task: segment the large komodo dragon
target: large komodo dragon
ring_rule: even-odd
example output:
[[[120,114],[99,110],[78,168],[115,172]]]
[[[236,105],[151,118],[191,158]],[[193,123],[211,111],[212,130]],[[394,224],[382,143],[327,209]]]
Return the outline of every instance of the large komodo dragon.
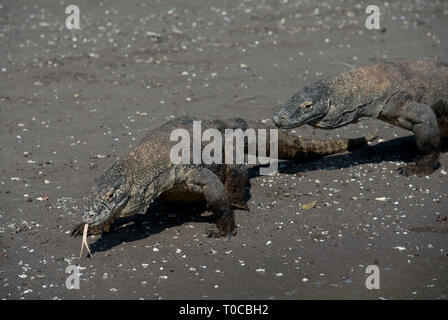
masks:
[[[274,114],[274,123],[281,128],[292,128],[306,124],[325,129],[337,128],[357,121],[364,118],[376,118],[408,130],[413,131],[418,151],[418,157],[415,165],[408,165],[398,170],[405,175],[415,174],[419,175],[430,174],[438,168],[440,152],[440,137],[448,137],[448,64],[437,60],[401,60],[397,59],[355,69],[341,74],[331,79],[315,82],[294,94],[286,104]]]
[[[169,140],[173,129],[186,129],[192,138],[193,120],[201,120],[202,131],[211,128],[218,129],[224,139],[226,129],[246,129],[274,128],[254,121],[248,121],[238,118],[223,120],[200,119],[191,117],[180,117],[170,121],[160,127],[149,132],[143,139],[140,144],[105,171],[92,189],[87,208],[82,217],[83,223],[89,225],[89,234],[95,234],[104,231],[108,231],[115,218],[133,215],[138,212],[145,212],[153,199],[158,198],[170,201],[187,203],[201,201],[205,201],[208,207],[215,215],[218,230],[210,230],[208,235],[217,237],[235,234],[235,224],[232,207],[245,208],[244,198],[248,180],[248,174],[241,165],[213,164],[174,164],[170,156],[171,148],[179,142]],[[304,139],[278,131],[278,158],[303,161],[352,149],[364,145],[375,136],[350,139],[328,140]],[[83,233],[82,223],[73,230],[75,236]],[[270,150],[270,138],[266,138],[266,151]],[[206,143],[202,142],[202,151]],[[223,140],[223,150],[225,145]]]

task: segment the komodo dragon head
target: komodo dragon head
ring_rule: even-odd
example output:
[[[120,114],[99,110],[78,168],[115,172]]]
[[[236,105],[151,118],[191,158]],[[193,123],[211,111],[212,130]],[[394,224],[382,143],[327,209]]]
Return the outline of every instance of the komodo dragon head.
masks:
[[[83,234],[82,227],[88,225],[89,234],[97,234],[103,231],[109,231],[114,220],[120,217],[126,217],[131,216],[148,207],[152,200],[158,196],[163,190],[163,184],[157,183],[159,180],[164,182],[170,180],[162,178],[158,180],[162,166],[161,163],[165,163],[164,156],[160,157],[160,153],[148,152],[152,145],[142,144],[116,162],[98,178],[95,185],[91,190],[85,210],[82,216],[83,223],[76,226],[72,233],[73,237]]]
[[[92,188],[87,207],[82,216],[83,223],[76,226],[72,232],[72,236],[83,235],[80,257],[81,258],[84,245],[91,256],[91,253],[87,241],[87,234],[98,234],[104,231],[108,232],[114,220],[118,216],[132,215],[136,210],[131,204],[131,190],[129,180],[125,174],[126,170],[115,163],[111,168],[104,172],[102,176],[97,180],[97,184]]]
[[[101,176],[97,181],[97,185],[92,189],[87,208],[84,212],[82,219],[84,223],[87,223],[92,228],[99,226],[104,226],[106,229],[113,220],[113,219],[120,215],[123,215],[130,198],[130,186],[125,174],[123,174],[116,168],[112,167]]]
[[[329,93],[329,89],[323,82],[318,81],[308,86],[304,87],[303,89],[293,95],[285,105],[274,114],[273,119],[274,122],[278,127],[287,129],[301,126],[305,124],[309,124],[315,126],[319,126],[319,122],[328,112],[330,108]]]
[[[96,234],[102,231],[108,231],[115,218],[122,216],[131,215],[138,209],[131,205],[131,188],[130,183],[124,168],[121,168],[117,163],[109,169],[98,179],[96,184],[91,190],[87,205],[82,217],[83,223],[76,227],[72,234],[76,236],[80,233],[82,225],[89,224],[89,234]]]

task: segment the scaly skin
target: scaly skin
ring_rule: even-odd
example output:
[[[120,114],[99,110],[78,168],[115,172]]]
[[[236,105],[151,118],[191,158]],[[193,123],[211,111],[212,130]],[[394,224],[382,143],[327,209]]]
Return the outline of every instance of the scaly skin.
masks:
[[[438,168],[440,152],[440,137],[448,137],[448,64],[437,60],[393,60],[378,64],[363,67],[346,72],[327,80],[316,82],[293,95],[289,101],[279,110],[274,114],[274,123],[281,128],[292,128],[306,124],[325,129],[331,129],[339,127],[367,118],[376,118],[408,130],[413,131],[418,149],[418,156],[416,164],[400,168],[400,172],[406,175],[415,174],[419,175],[430,174]]]
[[[231,164],[174,164],[170,158],[171,148],[179,142],[169,140],[173,130],[182,128],[190,131],[190,140],[193,136],[193,120],[201,120],[202,132],[210,128],[217,129],[224,138],[225,129],[272,129],[274,128],[254,121],[248,121],[238,118],[223,120],[202,119],[190,117],[181,117],[170,121],[147,134],[138,146],[118,161],[98,179],[97,184],[92,190],[88,209],[83,216],[83,223],[90,224],[89,233],[95,234],[104,231],[108,231],[114,219],[146,211],[152,200],[158,197],[170,201],[187,203],[192,202],[205,201],[216,217],[217,229],[209,232],[209,236],[219,237],[235,234],[236,225],[234,219],[232,207],[247,209],[244,199],[248,178],[247,172],[241,165]],[[304,139],[278,131],[278,158],[305,161],[334,153],[347,151],[364,145],[375,137],[331,140]],[[73,235],[82,234],[82,224],[75,228]],[[202,142],[202,150],[210,142]],[[269,143],[265,149],[270,150]],[[271,140],[267,137],[267,143]]]

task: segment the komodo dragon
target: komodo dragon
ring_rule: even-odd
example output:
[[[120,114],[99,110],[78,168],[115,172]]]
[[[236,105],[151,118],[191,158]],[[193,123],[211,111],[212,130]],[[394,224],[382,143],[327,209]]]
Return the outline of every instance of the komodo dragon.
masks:
[[[89,225],[88,233],[93,234],[108,231],[114,219],[132,215],[138,212],[145,212],[154,198],[160,198],[165,200],[184,203],[204,201],[216,217],[217,230],[209,231],[209,236],[226,236],[235,234],[235,224],[232,207],[245,208],[244,198],[248,179],[247,171],[240,165],[215,164],[205,165],[174,164],[170,157],[170,150],[178,142],[169,140],[173,129],[183,128],[192,133],[193,120],[201,120],[201,129],[216,128],[224,136],[225,129],[246,129],[275,128],[253,121],[248,121],[238,118],[223,120],[200,119],[191,117],[180,117],[172,120],[158,128],[148,132],[139,145],[105,171],[92,189],[87,208],[82,217],[83,223]],[[303,161],[352,149],[364,145],[376,136],[352,139],[328,140],[304,139],[278,131],[278,158]],[[73,230],[72,235],[76,236],[83,233],[82,223]],[[269,150],[269,138],[265,149]]]
[[[415,174],[419,175],[430,174],[438,168],[440,153],[440,138],[448,137],[448,63],[436,60],[402,60],[396,59],[378,64],[361,67],[338,75],[333,78],[315,82],[294,94],[286,104],[273,115],[274,123],[281,128],[293,128],[306,124],[325,129],[332,129],[356,122],[364,118],[376,118],[408,130],[413,131],[418,151],[416,164],[408,165],[399,169],[402,174],[407,175]]]

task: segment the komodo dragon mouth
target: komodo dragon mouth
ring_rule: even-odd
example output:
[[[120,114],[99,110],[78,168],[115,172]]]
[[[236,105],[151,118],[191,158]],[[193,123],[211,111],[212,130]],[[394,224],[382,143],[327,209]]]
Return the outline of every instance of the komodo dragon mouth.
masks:
[[[101,233],[103,231],[109,231],[112,224],[115,218],[129,214],[135,211],[133,206],[127,207],[130,197],[124,195],[118,199],[112,199],[108,200],[109,194],[103,197],[103,201],[93,201],[90,208],[85,212],[83,217],[84,223],[77,226],[72,233],[73,237],[82,233],[82,242],[80,256],[81,259],[84,246],[85,246],[90,256],[92,256],[87,242],[87,239],[89,228],[93,234]]]
[[[112,225],[114,218],[115,220],[116,215],[111,215],[107,220],[101,223],[98,223],[90,225],[87,223],[84,224],[83,228],[82,228],[82,224],[78,225],[72,233],[72,235],[76,236],[80,234],[82,229],[82,242],[79,259],[81,259],[83,251],[83,249],[85,246],[91,258],[92,256],[87,240],[88,233],[89,231],[89,227],[94,234],[99,233],[104,230],[105,231],[109,231],[111,225]]]

